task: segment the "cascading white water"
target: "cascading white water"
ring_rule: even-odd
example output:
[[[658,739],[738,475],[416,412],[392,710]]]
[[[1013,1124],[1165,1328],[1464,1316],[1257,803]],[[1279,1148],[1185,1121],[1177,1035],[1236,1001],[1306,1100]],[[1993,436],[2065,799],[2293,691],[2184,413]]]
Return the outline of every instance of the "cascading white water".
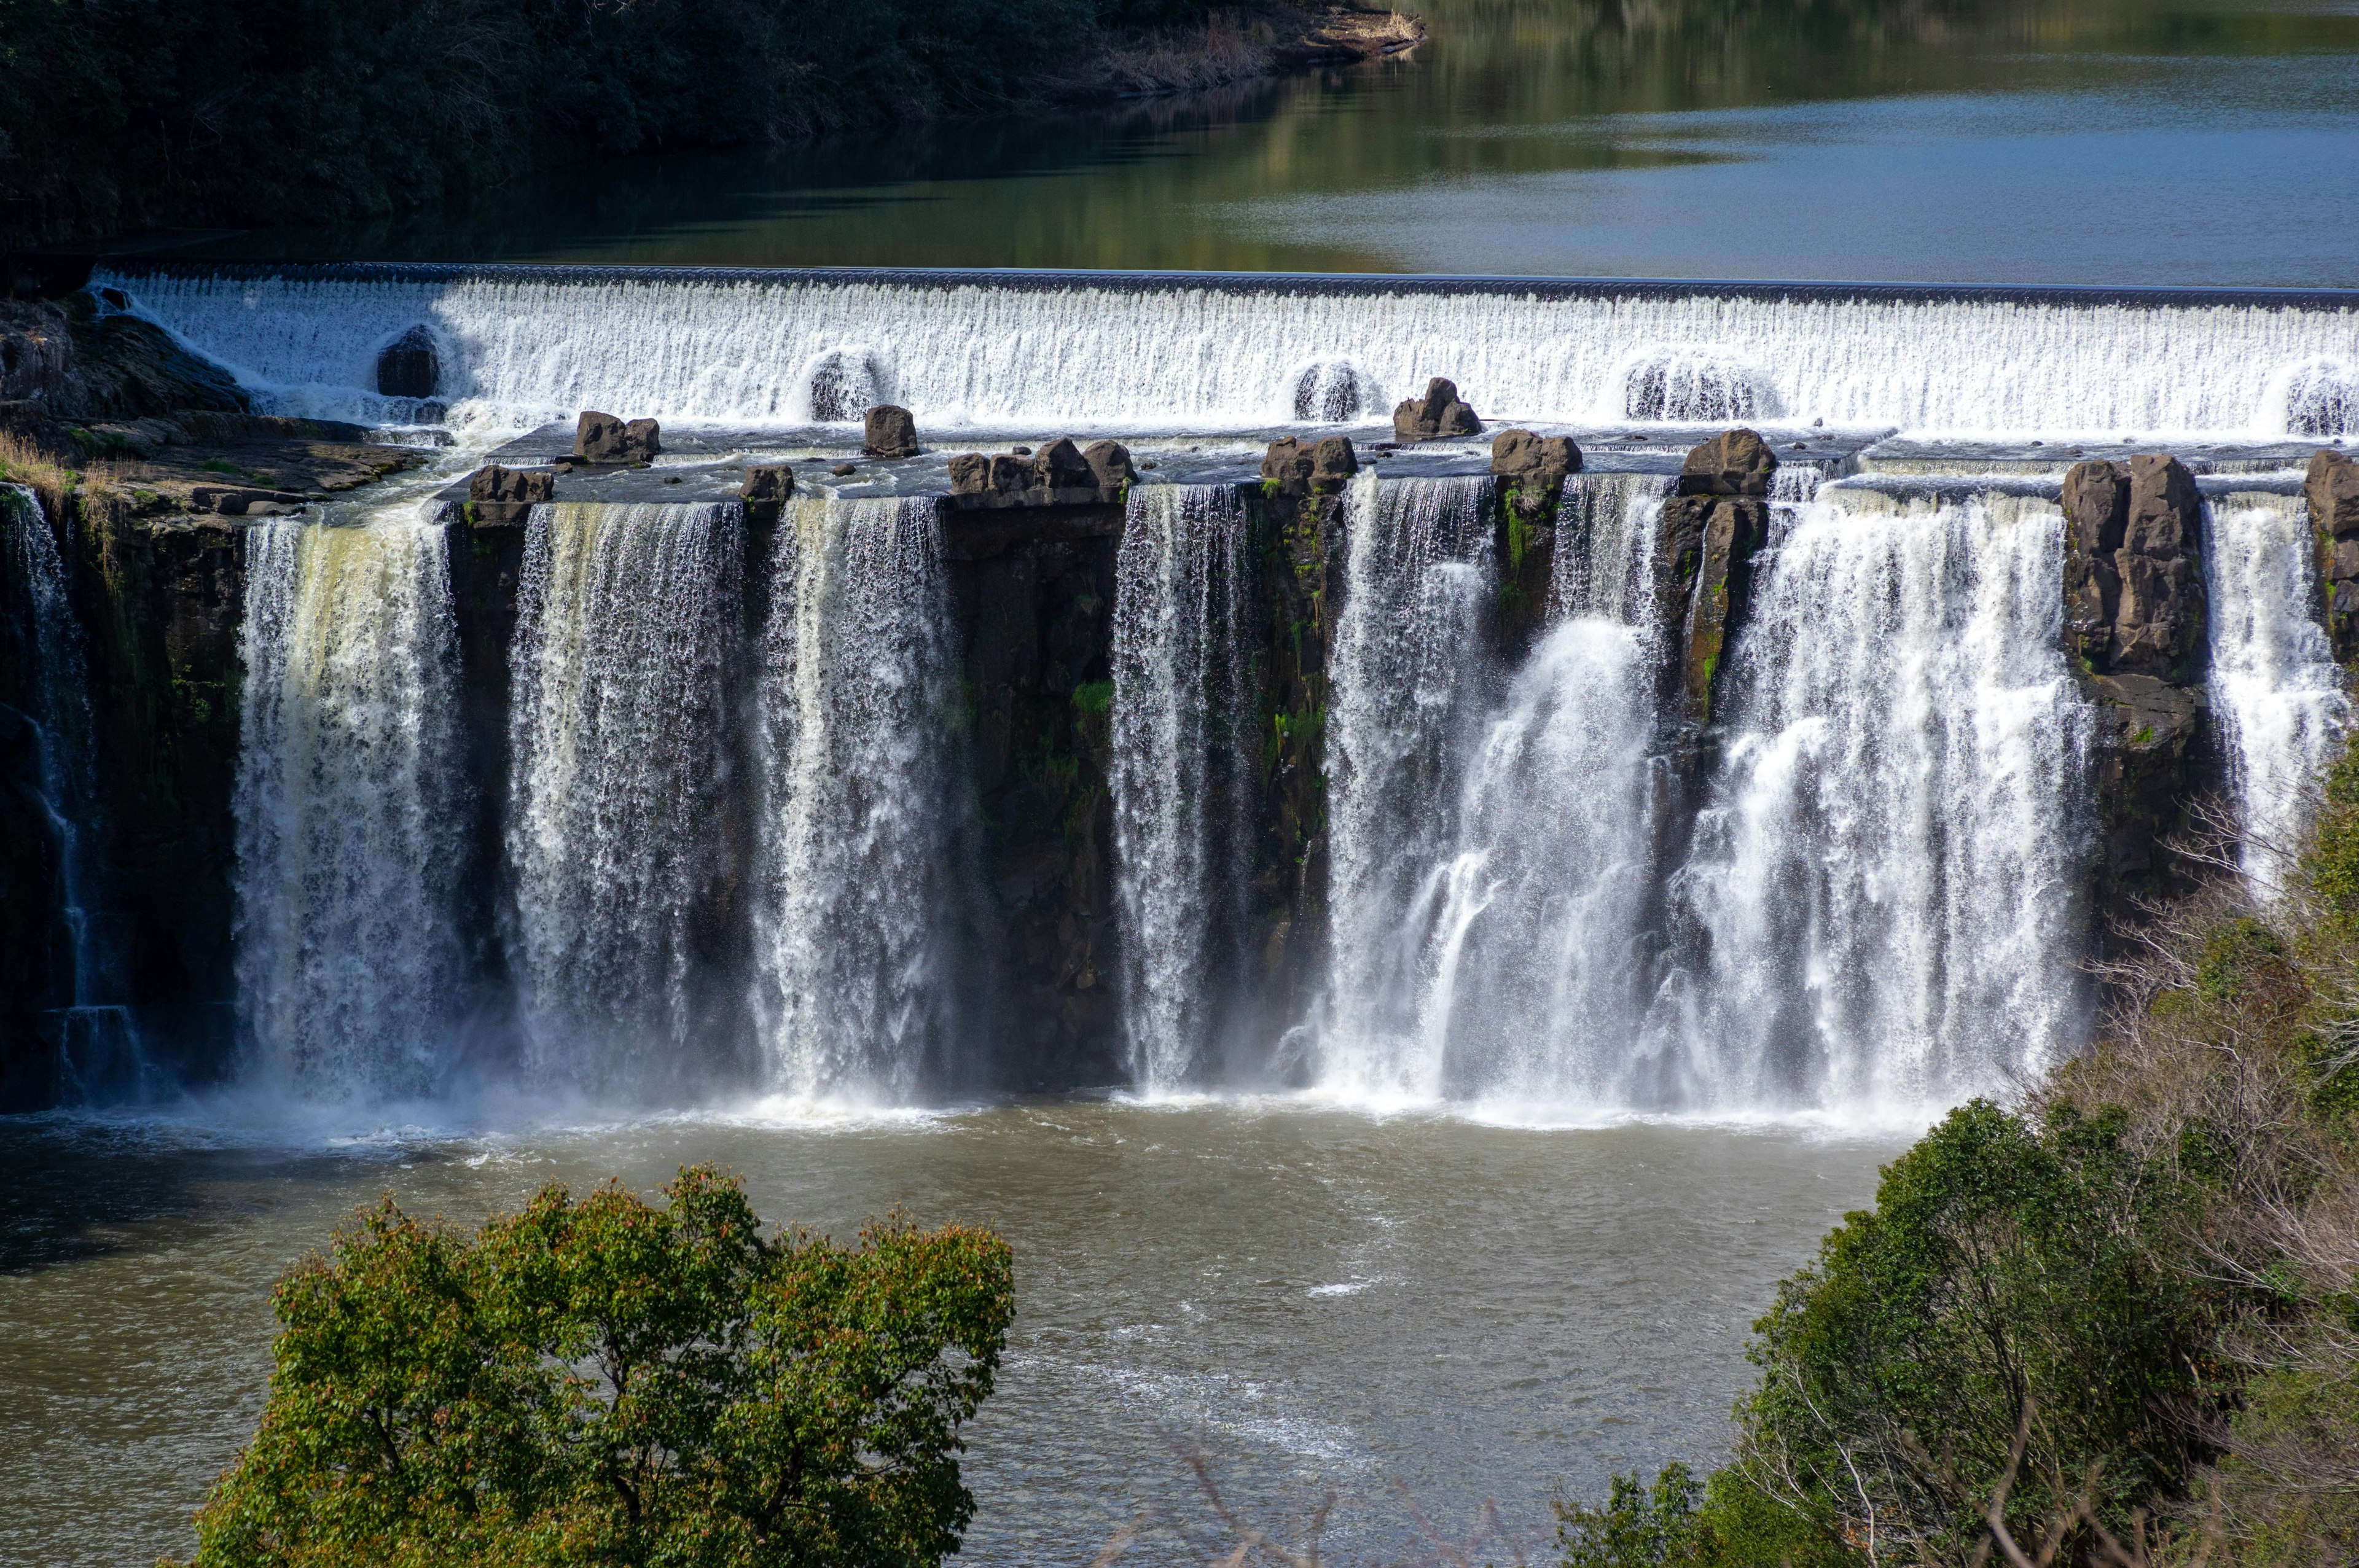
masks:
[[[1652,575],[1662,503],[1672,488],[1671,477],[1642,473],[1583,472],[1570,476],[1561,492],[1555,549],[1551,561],[1550,619],[1593,618],[1617,624],[1637,624],[1652,615]]]
[[[2303,498],[2249,492],[2221,496],[2206,505],[2206,550],[2212,665],[2207,686],[2223,736],[2245,840],[2240,856],[2248,879],[2265,896],[2274,894],[2301,848],[2315,788],[2349,718],[2349,701],[2327,635],[2312,613],[2318,589],[2314,543]]]
[[[2073,965],[2084,941],[2082,764],[2093,729],[2060,654],[2061,517],[2053,503],[1989,495],[1961,503],[1895,503],[1866,491],[1824,489],[1777,552],[1732,665],[1734,729],[1690,855],[1670,890],[1701,940],[1652,1029],[1667,1096],[1717,1108],[1907,1108],[1953,1102],[2056,1059],[2078,1045],[2085,1022]]]
[[[1763,416],[1957,434],[2319,433],[2359,404],[2331,391],[2359,356],[2359,311],[2282,302],[2138,304],[1895,295],[1845,299],[1803,289],[1777,297],[1602,287],[1577,292],[1401,280],[1376,291],[1181,278],[1128,286],[780,273],[675,276],[467,268],[278,277],[101,272],[94,281],[128,291],[134,305],[292,412],[373,420],[387,413],[375,391],[376,354],[414,325],[429,324],[442,349],[453,417],[515,427],[603,406],[686,421],[767,427],[808,418],[823,370],[860,344],[858,362],[928,427],[1018,423],[1084,427],[1243,427],[1296,417],[1306,366],[1350,361],[1353,386],[1413,388],[1448,373],[1488,419],[1618,422],[1627,417],[1633,366],[1690,367],[1684,380],[1665,369],[1642,414],[1702,407],[1694,355],[1708,349],[1721,408],[1745,387]],[[1316,418],[1340,380],[1312,377]]]
[[[734,503],[603,505],[537,505],[529,515],[511,660],[510,771],[506,843],[516,891],[507,946],[524,1011],[526,1065],[539,1081],[596,1092],[694,1090],[714,1044],[698,989],[700,917],[719,871],[729,761],[727,675],[742,642],[743,509]]]
[[[1243,941],[1247,858],[1247,753],[1252,743],[1246,664],[1247,514],[1234,487],[1152,485],[1132,489],[1119,555],[1112,654],[1111,762],[1125,1020],[1133,1083],[1151,1094],[1180,1088],[1208,1065],[1220,1004],[1222,948]]]
[[[242,1020],[268,1072],[298,1092],[385,1098],[434,1091],[449,1065],[468,967],[458,912],[470,807],[461,727],[458,637],[444,528],[400,516],[383,516],[355,526],[274,519],[248,531],[241,652],[246,673],[235,793],[235,963]]]
[[[761,677],[757,737],[761,797],[754,903],[755,1013],[768,1086],[791,1096],[908,1103],[951,1067],[956,979],[951,949],[962,880],[955,860],[963,785],[956,663],[937,503],[930,499],[805,499],[791,502],[777,536]]]
[[[1477,649],[1494,573],[1487,481],[1473,479],[1384,480],[1364,472],[1347,490],[1345,589],[1335,633],[1326,752],[1330,852],[1331,993],[1318,1036],[1321,1087],[1345,1096],[1430,1100],[1442,1091],[1440,1054],[1419,1033],[1425,1013],[1425,946],[1443,895],[1433,871],[1450,845],[1467,736],[1492,672]]]

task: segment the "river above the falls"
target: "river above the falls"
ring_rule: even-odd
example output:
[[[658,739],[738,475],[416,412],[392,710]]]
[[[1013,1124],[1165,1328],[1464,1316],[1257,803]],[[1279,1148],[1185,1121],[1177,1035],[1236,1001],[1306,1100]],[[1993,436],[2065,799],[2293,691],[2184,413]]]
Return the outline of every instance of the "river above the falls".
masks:
[[[181,254],[240,259],[560,262],[584,264],[1081,267],[2070,284],[2347,286],[2359,283],[2359,189],[2331,172],[2359,166],[2359,9],[2320,0],[1978,0],[1936,6],[1886,0],[1833,7],[1569,0],[1423,0],[1430,41],[1385,63],[1061,115],[951,123],[771,153],[663,156],[550,174],[492,192],[478,209],[352,232],[287,231],[242,233]]]
[[[269,1281],[380,1193],[462,1222],[516,1206],[545,1181],[657,1187],[682,1163],[712,1160],[743,1173],[758,1214],[842,1235],[897,1204],[923,1222],[991,1222],[1016,1247],[1019,1308],[998,1390],[972,1428],[966,1475],[980,1505],[962,1562],[1081,1563],[1144,1509],[1162,1519],[1130,1553],[1137,1562],[1192,1561],[1169,1529],[1212,1527],[1182,1454],[1199,1444],[1227,1498],[1265,1526],[1293,1527],[1330,1485],[1341,1495],[1329,1544],[1387,1561],[1409,1544],[1408,1498],[1451,1540],[1473,1534],[1486,1497],[1529,1547],[1548,1541],[1550,1488],[1600,1495],[1612,1472],[1721,1454],[1750,1323],[1840,1215],[1864,1204],[1897,1140],[1669,1122],[1538,1131],[1437,1117],[1373,1119],[1277,1100],[1156,1107],[1079,1099],[801,1127],[714,1116],[481,1135],[402,1130],[241,1132],[219,1109],[143,1120],[17,1119],[0,1124],[0,1165],[14,1196],[0,1238],[0,1559],[64,1565],[141,1563],[192,1545],[188,1517],[259,1416],[268,1368]]]

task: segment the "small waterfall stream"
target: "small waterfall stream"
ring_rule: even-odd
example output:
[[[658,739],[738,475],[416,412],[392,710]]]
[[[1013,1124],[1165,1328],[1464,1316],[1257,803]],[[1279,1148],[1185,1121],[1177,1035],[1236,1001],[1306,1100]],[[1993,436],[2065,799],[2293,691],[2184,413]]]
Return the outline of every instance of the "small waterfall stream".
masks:
[[[724,1030],[700,1030],[709,1001],[698,984],[713,939],[703,915],[721,870],[729,771],[727,676],[742,641],[743,509],[729,503],[584,505],[537,506],[529,515],[511,664],[510,771],[506,843],[516,892],[507,946],[524,1008],[527,1067],[539,1081],[594,1092],[698,1087]]]
[[[2078,880],[2086,830],[2081,768],[2093,729],[2060,653],[2061,528],[2054,503],[1994,495],[1935,505],[1830,489],[1806,508],[1770,563],[1735,664],[1734,731],[1672,895],[1693,921],[1689,967],[1657,1024],[1669,1098],[1723,1108],[1928,1104],[1991,1089],[2014,1071],[2035,1069],[2077,1045],[2084,1018],[2073,967],[2086,927]]]
[[[2228,493],[2209,504],[2206,514],[2212,670],[2207,684],[2226,746],[2228,768],[2245,839],[2241,856],[2246,874],[2264,896],[2274,894],[2300,848],[2309,822],[2312,791],[2343,731],[2351,709],[2327,635],[2313,615],[2316,581],[2313,538],[2303,498],[2258,492]]]
[[[458,911],[469,806],[461,730],[457,631],[444,528],[393,515],[355,525],[277,518],[249,530],[242,650],[247,672],[236,788],[236,964],[243,1023],[270,1070],[299,1092],[386,1098],[425,1095],[441,1085],[469,971]]]
[[[1113,641],[1112,771],[1125,1020],[1133,1083],[1151,1094],[1186,1086],[1210,1062],[1222,1000],[1234,979],[1245,934],[1253,731],[1247,676],[1248,516],[1236,487],[1151,485],[1132,490],[1118,561]]]
[[[957,670],[936,503],[918,500],[801,499],[790,503],[776,544],[771,610],[764,641],[756,743],[761,798],[754,903],[755,1014],[767,1084],[787,1094],[908,1103],[950,1070],[955,974],[951,950],[962,882],[953,861],[965,795],[957,709]]]
[[[1442,1091],[1440,1054],[1425,1033],[1426,943],[1446,894],[1435,871],[1451,843],[1468,727],[1477,718],[1493,669],[1479,651],[1494,572],[1488,481],[1476,479],[1383,479],[1362,473],[1346,492],[1346,588],[1335,633],[1328,745],[1332,963],[1319,1069],[1322,1087],[1353,1096],[1431,1099]]]
[[[71,978],[67,1004],[55,1011],[60,1085],[63,1098],[81,1103],[135,1097],[144,1091],[145,1063],[137,1031],[124,998],[127,995],[91,869],[93,833],[100,826],[95,738],[82,628],[71,603],[66,565],[38,496],[23,486],[0,484],[0,586],[22,600],[11,618],[30,633],[27,663],[44,807],[57,848]]]

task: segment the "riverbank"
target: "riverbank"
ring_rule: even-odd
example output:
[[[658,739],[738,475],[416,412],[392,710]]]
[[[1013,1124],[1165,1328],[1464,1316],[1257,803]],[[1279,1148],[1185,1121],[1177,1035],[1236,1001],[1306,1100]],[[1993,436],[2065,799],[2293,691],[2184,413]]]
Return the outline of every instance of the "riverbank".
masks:
[[[846,7],[831,16],[798,3],[701,6],[681,0],[590,8],[557,26],[528,0],[391,8],[388,15],[309,0],[261,16],[246,0],[199,0],[130,29],[115,12],[45,6],[12,19],[7,81],[0,89],[0,254],[94,247],[149,231],[368,223],[423,211],[529,198],[532,182],[557,170],[600,169],[602,185],[625,186],[650,157],[687,149],[790,145],[825,135],[1170,93],[1399,53],[1424,38],[1424,23],[1391,11],[1277,4],[1218,6],[1197,0],[916,0],[897,7]]]

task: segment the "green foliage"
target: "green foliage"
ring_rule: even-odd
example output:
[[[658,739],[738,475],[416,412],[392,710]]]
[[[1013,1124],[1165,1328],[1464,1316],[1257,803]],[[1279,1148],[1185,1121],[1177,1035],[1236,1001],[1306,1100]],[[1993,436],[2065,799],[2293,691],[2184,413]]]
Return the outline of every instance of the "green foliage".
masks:
[[[872,0],[853,6],[810,0],[0,0],[0,252],[157,224],[359,223],[471,195],[527,170],[672,148],[757,143],[864,124],[985,111],[1037,101],[1068,83],[1040,65],[1085,54],[1103,27],[1201,23],[1208,0]]]
[[[1861,1530],[1872,1507],[1889,1533],[1906,1520],[1927,1551],[1950,1555],[1973,1546],[2027,1403],[2037,1415],[2008,1510],[2033,1536],[2094,1470],[2099,1518],[2121,1529],[2131,1508],[2180,1491],[2195,1459],[2178,1415],[2211,1398],[2215,1331],[2229,1303],[2193,1269],[2180,1242],[2198,1189],[2125,1145],[2119,1112],[2084,1119],[2066,1106],[2039,1126],[1984,1101],[1962,1107],[1884,1173],[1874,1211],[1852,1215],[1826,1241],[1815,1264],[1785,1282],[1751,1352],[1764,1380],[1739,1409],[1745,1473]]]
[[[1587,1509],[1558,1500],[1558,1537],[1566,1568],[1658,1568],[1699,1561],[1699,1504],[1705,1490],[1684,1465],[1674,1463],[1664,1468],[1650,1489],[1636,1473],[1612,1478],[1608,1500],[1601,1509]]]
[[[1082,684],[1074,689],[1072,697],[1074,707],[1082,714],[1093,716],[1103,715],[1109,711],[1114,689],[1111,680]]]
[[[417,1568],[596,1564],[727,1568],[790,1563],[918,1568],[955,1551],[974,1506],[958,1474],[959,1429],[989,1393],[1012,1309],[1012,1262],[1004,1241],[962,1227],[924,1233],[896,1218],[869,1226],[851,1248],[797,1232],[766,1239],[737,1184],[700,1167],[682,1171],[659,1208],[610,1183],[577,1204],[556,1184],[475,1234],[412,1219],[386,1199],[278,1285],[276,1369],[260,1429],[199,1517],[198,1565]]]
[[[2311,890],[2325,905],[2332,921],[2346,927],[2359,924],[2359,748],[2347,748],[2326,773],[2322,800],[2303,868]]]

